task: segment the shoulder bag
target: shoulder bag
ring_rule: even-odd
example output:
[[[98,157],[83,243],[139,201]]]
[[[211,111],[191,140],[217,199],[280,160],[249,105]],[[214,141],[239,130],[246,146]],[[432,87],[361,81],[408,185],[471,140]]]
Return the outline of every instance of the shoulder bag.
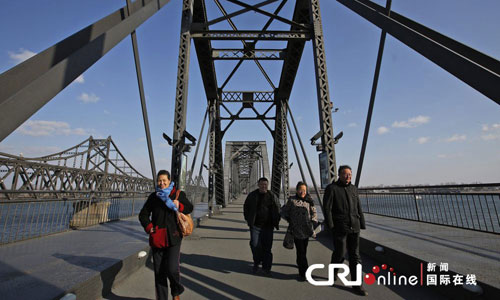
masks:
[[[192,231],[193,231],[194,225],[192,218],[190,214],[184,214],[180,212],[177,212],[177,220],[178,226],[180,231],[183,236],[187,236],[191,235]],[[180,194],[180,190],[176,191],[176,196],[175,200],[178,200]]]

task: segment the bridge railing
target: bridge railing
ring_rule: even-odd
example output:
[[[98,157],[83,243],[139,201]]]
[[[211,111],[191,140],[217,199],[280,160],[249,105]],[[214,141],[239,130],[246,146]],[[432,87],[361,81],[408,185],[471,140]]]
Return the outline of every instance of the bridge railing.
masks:
[[[73,229],[85,227],[133,216],[138,214],[145,202],[149,193],[139,192],[125,192],[73,193],[72,197],[65,197],[61,194],[54,198],[54,192],[51,192],[51,197],[44,197],[42,192],[38,199],[0,200],[0,245],[33,238],[40,237]]]
[[[368,188],[358,190],[363,211],[367,213],[404,219],[487,232],[500,233],[500,184],[491,184],[485,185],[478,184],[472,185],[428,186],[406,187]]]

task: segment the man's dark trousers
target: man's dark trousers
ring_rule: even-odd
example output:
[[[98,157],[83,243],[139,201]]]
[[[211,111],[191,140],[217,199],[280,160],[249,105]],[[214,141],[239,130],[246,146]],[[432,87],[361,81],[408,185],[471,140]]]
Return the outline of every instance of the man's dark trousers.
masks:
[[[250,226],[250,246],[252,251],[254,263],[254,267],[255,267],[262,263],[262,270],[270,271],[272,263],[273,257],[271,250],[273,241],[273,228]]]
[[[351,280],[355,280],[357,275],[356,272],[356,268],[357,264],[361,264],[361,260],[359,252],[359,239],[360,233],[358,232],[353,233],[341,232],[337,232],[333,231],[333,238],[334,250],[331,259],[331,263],[343,263],[345,258],[346,248],[348,253],[349,261],[349,265],[351,277]]]
[[[172,296],[181,295],[185,288],[180,283],[180,268],[179,263],[181,242],[177,245],[160,249],[156,248],[152,248],[155,279],[156,299],[168,299],[168,286],[167,277],[171,285]]]

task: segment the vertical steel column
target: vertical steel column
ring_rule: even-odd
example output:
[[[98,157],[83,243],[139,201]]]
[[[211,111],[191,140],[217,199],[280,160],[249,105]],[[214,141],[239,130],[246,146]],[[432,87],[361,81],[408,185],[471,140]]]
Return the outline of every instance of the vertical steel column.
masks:
[[[216,118],[216,99],[209,99],[209,135],[208,133],[209,140],[209,173],[208,186],[209,192],[208,199],[209,209],[213,205],[214,195],[214,186],[215,164],[215,150],[216,132],[215,128]]]
[[[215,188],[215,200],[217,205],[221,205],[225,208],[224,195],[224,174],[222,148],[222,134],[221,130],[220,107],[220,101],[216,101],[215,110],[215,122],[214,126],[215,132],[214,146],[215,164],[215,182],[214,180]]]
[[[361,173],[363,165],[365,152],[370,128],[372,115],[377,88],[380,70],[384,48],[386,35],[386,30],[382,29],[379,46],[375,72],[372,87],[368,112],[365,127],[362,145],[356,176],[355,182],[355,186],[358,187],[359,185]],[[386,12],[389,17],[390,12],[392,0],[387,0],[386,5]]]
[[[276,112],[274,136],[273,157],[272,167],[271,190],[277,198],[280,196],[281,189],[281,185],[283,182],[283,189],[285,200],[288,198],[289,192],[288,160],[287,147],[287,129],[286,125],[287,113],[287,107],[286,103],[287,99],[276,99]]]
[[[331,106],[327,73],[327,69],[324,45],[321,16],[320,11],[319,0],[311,0],[310,10],[311,22],[313,26],[313,37],[312,41],[314,57],[316,80],[320,127],[323,132],[321,139],[323,149],[322,151],[327,153],[328,173],[329,181],[336,180],[337,176],[335,152],[334,139],[332,120]]]
[[[216,204],[225,206],[224,201],[224,172],[222,162],[222,136],[220,122],[220,103],[215,99],[210,99],[209,102],[210,134],[209,171],[209,204],[214,199]]]
[[[189,68],[190,51],[191,41],[190,31],[193,15],[193,0],[183,0],[181,29],[179,49],[176,97],[174,120],[173,141],[171,170],[172,180],[178,184],[181,170],[182,155],[184,150],[184,133],[186,126],[186,119],[187,97],[188,90]]]
[[[142,111],[143,119],[145,130],[147,144],[150,161],[151,168],[153,181],[153,189],[156,184],[156,170],[150,132],[147,110],[144,90],[143,85],[142,74],[141,70],[140,59],[138,51],[138,46],[135,29],[131,34],[131,38],[137,77],[140,98]],[[130,17],[131,10],[131,0],[126,0],[127,4],[127,10]]]

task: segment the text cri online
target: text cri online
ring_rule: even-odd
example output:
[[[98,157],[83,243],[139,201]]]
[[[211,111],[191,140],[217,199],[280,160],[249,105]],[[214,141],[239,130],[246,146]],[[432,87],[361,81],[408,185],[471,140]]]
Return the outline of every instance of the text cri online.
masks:
[[[360,286],[362,283],[362,268],[361,264],[357,264],[356,269],[356,273],[357,275],[355,281],[347,280],[347,276],[349,275],[350,271],[348,266],[343,264],[328,264],[328,280],[324,281],[318,281],[312,278],[312,272],[317,269],[321,269],[325,268],[325,264],[313,264],[307,269],[306,274],[306,278],[309,283],[315,286],[330,286],[334,284],[334,270],[337,269],[339,270],[337,276],[345,286]]]

